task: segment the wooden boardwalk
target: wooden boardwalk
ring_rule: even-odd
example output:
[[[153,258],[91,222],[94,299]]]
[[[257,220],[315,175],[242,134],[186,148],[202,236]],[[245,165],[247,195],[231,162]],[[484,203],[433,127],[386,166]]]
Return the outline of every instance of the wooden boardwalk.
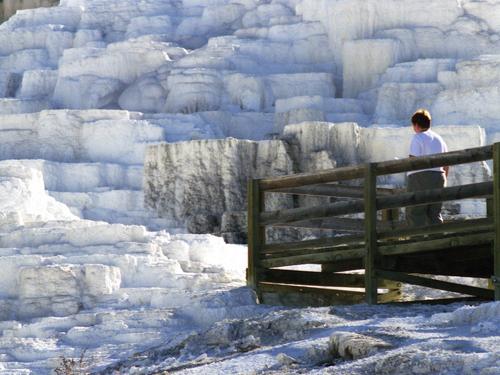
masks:
[[[389,161],[279,177],[250,180],[248,186],[248,283],[257,293],[261,302],[271,304],[306,305],[323,305],[365,302],[372,304],[401,300],[401,283],[413,284],[457,293],[485,300],[500,300],[500,143],[488,146],[422,157]],[[429,168],[485,161],[493,158],[493,181],[426,190],[411,193],[377,187],[377,177]],[[400,220],[403,207],[472,198],[486,199],[488,203],[488,215],[483,218],[447,222],[443,224],[424,227],[408,227]],[[269,227],[287,227],[331,229],[347,234],[339,236],[283,243],[267,243],[265,229]],[[268,193],[328,197],[328,203],[316,206],[266,211],[265,198]],[[482,280],[490,287],[480,287],[439,280],[434,275],[469,277]],[[306,264],[321,265],[321,272],[293,270],[288,267]],[[353,180],[358,181],[358,186],[347,186]]]

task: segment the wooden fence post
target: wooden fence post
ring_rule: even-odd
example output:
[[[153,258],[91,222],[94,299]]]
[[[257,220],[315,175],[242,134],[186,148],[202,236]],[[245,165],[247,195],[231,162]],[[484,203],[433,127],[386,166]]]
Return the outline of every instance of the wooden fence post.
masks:
[[[394,229],[396,226],[399,219],[399,215],[400,209],[396,208],[391,208],[393,209],[386,209],[382,210],[382,221],[388,224],[389,227]]]
[[[487,218],[493,218],[494,220],[494,202],[493,197],[490,197],[486,198],[486,210]],[[488,288],[492,290],[494,290],[493,278],[490,278],[488,281]]]
[[[374,162],[367,165],[364,182],[364,194],[365,216],[365,244],[366,248],[365,263],[365,284],[366,302],[369,304],[377,304],[377,287],[378,285],[375,266],[376,266],[377,240],[377,233],[376,229],[377,221],[376,194],[376,168]]]
[[[493,168],[494,190],[494,208],[493,210],[494,220],[495,235],[493,257],[494,257],[494,275],[492,276],[492,280],[494,287],[495,300],[500,300],[500,143],[495,143],[493,147]]]
[[[487,198],[486,201],[486,209],[487,217],[492,218],[494,217],[494,203],[493,198]]]
[[[259,186],[259,179],[250,179],[248,182],[247,196],[248,202],[248,264],[247,275],[247,284],[258,293],[258,277],[260,265],[260,255],[262,246],[265,242],[265,228],[261,227],[259,220],[260,220],[260,214],[264,209],[264,195]]]

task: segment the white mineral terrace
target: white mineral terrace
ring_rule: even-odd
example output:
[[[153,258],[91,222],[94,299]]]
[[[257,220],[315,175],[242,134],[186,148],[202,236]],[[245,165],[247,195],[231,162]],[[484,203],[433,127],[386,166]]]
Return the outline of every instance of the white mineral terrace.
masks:
[[[187,374],[323,373],[340,374],[500,374],[500,304],[434,306],[365,306],[295,309],[257,305],[252,291],[245,287],[246,246],[226,244],[222,237],[197,233],[216,232],[234,240],[242,230],[241,217],[245,208],[244,182],[251,175],[278,175],[406,156],[411,134],[407,120],[416,108],[427,107],[433,115],[433,125],[453,150],[480,146],[500,139],[500,0],[61,0],[57,7],[20,10],[0,27],[0,374],[50,374],[66,359],[84,357],[84,367],[103,373],[146,374],[162,370]],[[452,168],[450,184],[478,182],[489,178],[485,165]],[[464,214],[483,213],[484,207],[470,201],[460,208]],[[407,297],[433,296],[428,290],[407,288]],[[403,185],[402,176],[388,182]],[[41,0],[29,6],[49,5]]]

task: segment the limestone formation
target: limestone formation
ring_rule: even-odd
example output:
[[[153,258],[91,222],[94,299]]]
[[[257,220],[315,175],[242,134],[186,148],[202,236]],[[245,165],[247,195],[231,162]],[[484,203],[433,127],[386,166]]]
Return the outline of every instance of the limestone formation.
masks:
[[[145,181],[144,188],[146,205],[160,214],[180,224],[184,223],[191,233],[220,232],[222,216],[225,212],[246,211],[246,181],[251,177],[289,174],[293,172],[293,164],[286,149],[285,143],[281,141],[264,141],[260,142],[244,141],[229,138],[224,140],[209,140],[156,145],[148,147],[145,163]],[[273,201],[270,203],[275,206],[280,203]]]
[[[246,201],[247,179],[319,170],[376,161],[407,157],[411,135],[410,128],[363,128],[354,123],[335,124],[323,122],[309,122],[285,127],[282,140],[254,142],[232,139],[184,142],[149,146],[146,152],[144,186],[146,206],[152,209],[159,215],[194,233],[206,232],[224,234],[229,239],[244,240]],[[481,128],[472,126],[444,126],[436,128],[452,150],[481,146],[484,142],[484,132]],[[452,167],[449,179],[449,185],[455,185],[485,181],[489,175],[488,167],[482,162],[468,165]],[[289,196],[269,194],[266,209],[290,207],[294,205],[309,205],[327,201],[309,198],[293,202]],[[484,213],[484,208],[479,202],[469,201],[462,204],[461,213],[478,214]],[[384,179],[385,184],[403,188],[405,184],[404,173]]]
[[[110,368],[109,373],[178,371],[183,368],[202,373],[279,372],[280,363],[265,353],[272,344],[298,361],[302,371],[325,372],[319,365],[331,360],[325,323],[350,324],[352,316],[376,315],[395,310],[346,310],[345,319],[329,315],[317,322],[318,310],[297,311],[281,322],[282,311],[274,310],[276,320],[263,320],[252,292],[245,287],[246,247],[223,242],[245,242],[246,178],[253,176],[282,175],[406,156],[409,139],[408,118],[418,106],[429,107],[437,130],[453,149],[477,146],[499,139],[500,0],[62,0],[56,8],[20,9],[54,2],[41,0],[0,0],[0,4],[20,10],[0,25],[0,293],[0,374],[52,374],[59,358],[75,358],[86,347],[93,366],[85,372],[106,372],[103,367],[152,347],[169,344],[130,361],[130,369]],[[407,373],[499,373],[495,323],[499,308],[464,308],[463,322],[444,327],[450,332],[476,334],[475,341],[442,340],[438,332],[450,317],[440,317],[440,329],[426,332],[427,337],[409,357],[398,352],[381,361],[378,353],[355,364],[354,372]],[[204,343],[197,334],[221,320],[214,337],[234,337],[234,350],[252,350],[244,357]],[[451,184],[482,181],[487,174],[484,166],[452,167]],[[269,197],[268,209],[315,204],[328,200]],[[392,319],[370,319],[366,341],[375,328],[387,335],[393,326],[399,341],[401,328]],[[431,311],[427,307],[415,315],[400,317],[410,331],[430,320]],[[231,326],[229,319],[254,317],[261,334]],[[459,208],[467,214],[483,213],[484,205],[468,201]],[[194,337],[200,351],[179,347],[186,336]],[[334,362],[336,371],[353,373],[347,363]],[[205,234],[180,234],[187,230],[220,233],[223,238]],[[404,175],[380,183],[404,185]],[[321,327],[321,338],[316,331],[304,341],[307,328]],[[272,231],[268,240],[285,234]],[[145,153],[147,171],[143,182]]]

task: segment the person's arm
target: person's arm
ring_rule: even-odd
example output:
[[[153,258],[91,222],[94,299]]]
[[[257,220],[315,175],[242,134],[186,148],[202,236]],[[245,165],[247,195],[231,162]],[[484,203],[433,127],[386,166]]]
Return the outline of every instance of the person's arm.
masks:
[[[444,172],[445,172],[445,176],[447,179],[449,172],[449,166],[443,166]],[[448,152],[448,148],[447,144],[443,141],[443,152]]]
[[[420,144],[415,136],[414,136],[411,141],[409,155],[410,158],[420,156],[422,152],[421,153],[421,148]]]

